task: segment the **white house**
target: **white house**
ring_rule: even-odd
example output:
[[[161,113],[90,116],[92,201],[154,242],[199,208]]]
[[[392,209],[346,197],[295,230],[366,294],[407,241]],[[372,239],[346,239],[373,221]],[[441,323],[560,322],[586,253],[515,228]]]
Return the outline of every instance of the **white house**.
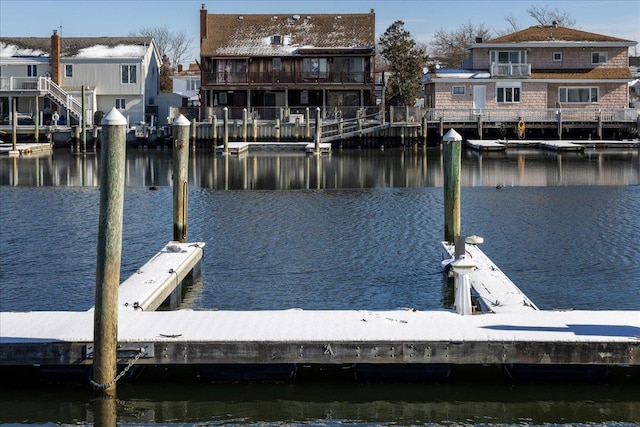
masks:
[[[94,120],[99,120],[101,113],[116,107],[133,125],[142,121],[149,121],[151,115],[157,115],[157,98],[160,90],[159,79],[160,60],[158,50],[153,38],[138,37],[61,38],[55,30],[51,38],[20,38],[0,37],[0,119],[7,124],[14,100],[18,112],[37,116],[42,124],[50,123],[52,117],[61,117],[60,123],[79,124],[84,106],[87,126],[93,124]],[[84,104],[82,100],[83,88],[85,95]]]

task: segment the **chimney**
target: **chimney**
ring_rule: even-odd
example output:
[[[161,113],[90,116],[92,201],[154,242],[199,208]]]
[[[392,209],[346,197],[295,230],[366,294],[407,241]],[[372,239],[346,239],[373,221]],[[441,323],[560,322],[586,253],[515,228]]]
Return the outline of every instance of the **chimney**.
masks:
[[[200,41],[202,44],[202,40],[207,38],[207,9],[205,8],[205,4],[201,4],[200,17]]]
[[[183,70],[183,68],[182,64],[178,64],[177,67],[178,74],[179,72],[180,74]]]
[[[53,30],[53,34],[51,37],[50,65],[51,69],[51,79],[55,84],[60,85],[61,63],[60,65],[61,45],[60,37],[57,33],[57,30]]]
[[[483,43],[483,37],[476,37],[475,39],[475,43]]]

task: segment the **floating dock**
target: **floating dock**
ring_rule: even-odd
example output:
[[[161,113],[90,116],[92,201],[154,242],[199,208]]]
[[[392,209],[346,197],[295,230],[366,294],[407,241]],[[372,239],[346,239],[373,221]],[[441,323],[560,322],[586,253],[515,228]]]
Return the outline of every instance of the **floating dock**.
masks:
[[[118,357],[120,366],[131,365],[139,380],[144,380],[144,373],[179,371],[183,379],[214,381],[290,381],[312,370],[319,375],[340,372],[361,380],[453,380],[461,378],[461,372],[493,372],[494,379],[502,378],[536,380],[557,380],[567,375],[583,380],[607,380],[614,378],[640,382],[640,311],[540,311],[474,244],[466,244],[464,253],[477,265],[469,275],[473,294],[481,309],[470,315],[461,315],[449,309],[424,311],[412,309],[386,310],[309,310],[295,309],[268,311],[152,311],[135,309],[148,291],[130,296],[127,288],[120,300],[118,335]],[[80,372],[79,378],[85,381],[93,360],[93,312],[0,312],[0,368],[4,380],[30,372],[42,379],[53,372],[58,379]],[[138,289],[150,284],[145,271],[169,272],[170,263],[188,265],[193,254],[201,253],[201,244],[180,246],[174,251],[172,242],[122,285]],[[444,243],[443,258],[449,258],[454,248]],[[166,280],[158,278],[151,287]]]
[[[537,148],[560,152],[578,152],[582,151],[586,148],[635,148],[640,147],[640,142],[637,140],[533,140],[507,139],[487,140],[471,139],[466,141],[466,145],[471,148],[481,151],[504,151],[509,148]]]
[[[22,143],[16,143],[15,150],[12,143],[0,143],[0,154],[4,155],[15,156],[23,156],[32,154],[47,153],[51,152],[53,148],[53,143]]]
[[[281,151],[298,151],[308,153],[315,153],[315,143],[311,142],[230,142],[227,144],[228,154],[232,154],[237,155],[248,152]],[[331,152],[331,143],[319,143],[320,153],[327,154]],[[224,153],[225,151],[224,145],[219,145],[215,147],[217,153]]]

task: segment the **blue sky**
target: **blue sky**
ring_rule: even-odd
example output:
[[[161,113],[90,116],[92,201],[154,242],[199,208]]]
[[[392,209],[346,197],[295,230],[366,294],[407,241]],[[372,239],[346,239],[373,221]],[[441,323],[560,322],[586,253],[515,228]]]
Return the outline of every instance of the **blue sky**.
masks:
[[[438,29],[453,30],[470,21],[474,24],[484,24],[490,28],[502,29],[507,27],[504,17],[509,15],[517,18],[522,28],[537,24],[525,11],[532,5],[546,6],[568,12],[576,22],[576,27],[582,30],[619,37],[640,42],[640,0],[590,0],[562,1],[550,0],[545,2],[520,0],[469,1],[457,0],[440,1],[430,0],[389,0],[383,1],[361,0],[303,0],[293,1],[261,0],[237,0],[233,1],[217,0],[63,0],[0,0],[0,37],[49,37],[55,28],[65,37],[127,36],[132,31],[145,27],[165,27],[175,32],[185,32],[193,41],[189,62],[198,57],[199,15],[200,6],[204,3],[209,13],[285,13],[298,14],[329,13],[365,13],[374,8],[376,15],[376,36],[381,35],[391,23],[397,20],[404,20],[404,26],[416,41],[428,43]],[[640,56],[640,44],[634,53]]]

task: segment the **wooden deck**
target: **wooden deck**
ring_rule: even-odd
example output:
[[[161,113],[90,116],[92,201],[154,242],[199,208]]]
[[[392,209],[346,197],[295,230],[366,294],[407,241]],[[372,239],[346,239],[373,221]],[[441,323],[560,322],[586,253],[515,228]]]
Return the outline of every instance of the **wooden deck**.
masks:
[[[237,155],[249,152],[280,151],[292,151],[310,153],[315,153],[315,144],[312,142],[279,142],[275,141],[271,142],[263,141],[265,142],[228,142],[228,154],[232,154]],[[320,152],[324,154],[331,152],[331,143],[320,143]],[[216,153],[224,153],[224,145],[220,145],[216,146]]]

